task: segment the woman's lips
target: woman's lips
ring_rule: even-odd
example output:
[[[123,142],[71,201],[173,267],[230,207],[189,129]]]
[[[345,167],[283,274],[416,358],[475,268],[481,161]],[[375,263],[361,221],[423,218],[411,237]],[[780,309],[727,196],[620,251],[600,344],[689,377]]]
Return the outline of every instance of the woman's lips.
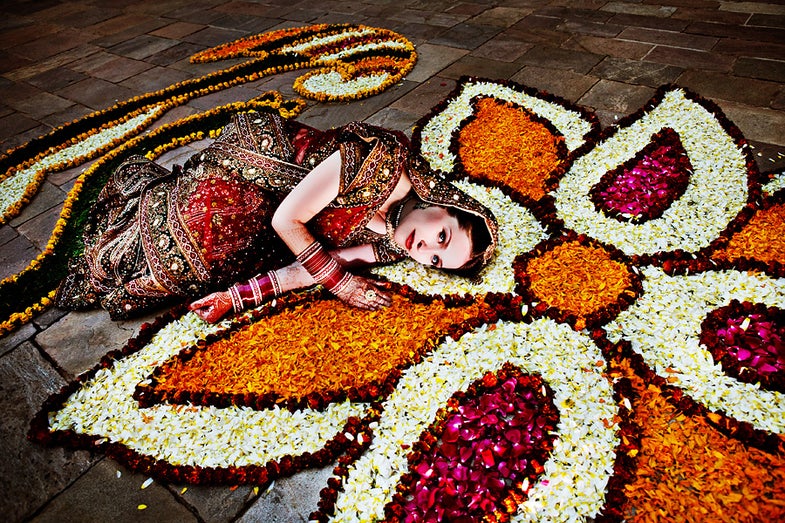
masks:
[[[414,241],[414,231],[412,231],[406,240],[405,245],[406,251],[410,251],[413,245]]]

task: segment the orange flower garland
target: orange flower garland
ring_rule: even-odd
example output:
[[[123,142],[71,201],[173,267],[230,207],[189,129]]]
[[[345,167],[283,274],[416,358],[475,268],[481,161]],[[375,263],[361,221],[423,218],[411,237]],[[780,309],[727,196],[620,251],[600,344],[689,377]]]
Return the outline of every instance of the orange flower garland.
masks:
[[[472,178],[485,179],[505,185],[536,201],[545,195],[553,173],[558,169],[562,160],[567,155],[564,140],[551,126],[537,120],[533,114],[522,108],[490,98],[478,100],[474,118],[460,130],[459,156],[465,170]]]
[[[785,460],[783,456],[762,451],[721,434],[701,416],[686,416],[664,398],[661,390],[653,385],[646,386],[623,361],[621,365],[640,398],[634,403],[635,421],[641,428],[641,449],[637,457],[637,471],[632,482],[624,487],[628,500],[625,510],[626,520],[632,523],[655,522],[677,515],[683,521],[757,522],[785,520]]]
[[[447,308],[441,300],[430,304],[414,303],[396,294],[390,307],[371,313],[364,312],[335,300],[323,300],[298,306],[263,319],[211,345],[205,350],[197,350],[189,360],[176,359],[163,366],[156,376],[155,394],[164,396],[182,391],[198,391],[203,393],[274,395],[285,398],[305,397],[313,393],[359,388],[382,381],[393,371],[409,363],[433,344],[436,333],[443,333],[449,326],[475,316],[479,306]]]

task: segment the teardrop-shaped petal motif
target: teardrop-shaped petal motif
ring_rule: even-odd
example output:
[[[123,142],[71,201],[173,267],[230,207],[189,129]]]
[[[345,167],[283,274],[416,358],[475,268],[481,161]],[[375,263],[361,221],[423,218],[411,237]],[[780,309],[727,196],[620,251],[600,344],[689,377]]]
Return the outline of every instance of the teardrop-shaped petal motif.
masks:
[[[459,188],[490,209],[499,219],[499,243],[494,256],[490,262],[481,272],[477,281],[456,277],[443,271],[431,268],[408,259],[393,265],[375,268],[371,271],[394,282],[410,286],[420,293],[431,296],[437,296],[454,294],[479,296],[490,292],[511,293],[516,285],[513,269],[513,260],[519,254],[528,252],[547,237],[546,231],[530,210],[513,201],[499,189],[487,187],[466,181],[461,180],[453,183]]]
[[[675,201],[682,196],[687,187],[693,169],[676,133],[669,129],[665,129],[654,137],[650,145],[621,167],[607,173],[598,185],[592,188],[591,195],[596,207],[604,212],[621,220],[640,222],[659,217]]]
[[[701,324],[712,311],[728,305],[732,300],[745,301],[781,308],[785,307],[785,281],[760,274],[731,270],[706,272],[683,276],[669,276],[661,269],[650,267],[643,269],[644,292],[632,306],[605,327],[612,341],[628,340],[635,352],[641,355],[652,370],[711,411],[724,413],[739,421],[748,422],[758,429],[785,435],[785,394],[760,389],[753,384],[743,383],[725,373],[704,345],[700,344]]]
[[[547,122],[539,119],[528,110],[508,102],[504,103],[494,98],[481,98],[476,101],[473,116],[459,131],[458,142],[458,154],[462,170],[471,178],[497,185],[501,184],[534,201],[540,200],[556,181],[568,156],[564,140],[560,133]]]
[[[226,469],[254,465],[264,465],[271,461],[310,452],[318,452],[343,429],[350,417],[363,417],[368,404],[347,402],[332,403],[323,411],[304,409],[294,412],[276,407],[260,411],[244,407],[213,408],[189,408],[182,405],[158,405],[143,410],[133,397],[135,386],[146,378],[159,364],[175,355],[183,347],[192,343],[223,326],[206,324],[190,313],[160,330],[150,343],[137,352],[114,362],[110,368],[102,369],[66,401],[62,408],[49,414],[50,430],[69,431],[119,444],[147,458],[164,461],[173,466],[217,467]]]
[[[573,152],[585,143],[589,135],[597,131],[596,119],[589,118],[587,114],[566,107],[566,105],[531,89],[511,83],[505,84],[484,80],[468,80],[461,84],[459,90],[448,99],[448,103],[439,109],[417,132],[414,137],[420,144],[421,153],[434,169],[447,173],[454,172],[457,159],[454,153],[456,134],[467,119],[473,115],[476,106],[472,102],[475,97],[494,98],[501,102],[510,102],[523,108],[552,125],[563,137],[568,152]]]
[[[450,327],[478,314],[478,305],[446,307],[444,302],[416,303],[400,295],[393,295],[392,305],[377,311],[364,311],[335,300],[317,300],[275,312],[194,351],[186,350],[156,369],[150,384],[140,387],[137,397],[148,405],[163,400],[168,402],[213,405],[217,403],[253,406],[276,404],[301,406],[304,398],[311,396],[310,406],[316,407],[330,402],[333,397],[345,397],[350,390],[353,401],[359,398],[377,399],[381,394],[379,384],[387,383],[391,372],[408,364],[434,339],[445,333]]]
[[[716,239],[748,201],[748,174],[745,154],[715,115],[699,103],[687,97],[680,88],[665,92],[656,106],[594,147],[591,151],[574,161],[555,192],[557,214],[566,227],[617,247],[629,256],[680,250],[695,252],[707,246]],[[617,168],[650,145],[653,136],[667,128],[672,129],[678,136],[694,169],[685,193],[667,208],[660,217],[640,223],[621,222],[596,209],[591,197],[591,190],[607,172]]]
[[[551,320],[541,319],[530,324],[501,322],[464,335],[457,341],[449,339],[435,349],[427,359],[405,371],[396,389],[386,401],[370,447],[351,467],[336,501],[334,520],[346,522],[383,519],[385,505],[390,502],[402,475],[408,469],[407,450],[433,422],[437,412],[456,391],[464,390],[475,380],[502,367],[506,361],[526,372],[540,374],[554,391],[554,403],[559,410],[558,435],[549,459],[544,465],[544,472],[528,492],[528,498],[521,505],[511,521],[567,521],[596,516],[603,505],[607,483],[613,472],[614,450],[618,444],[617,427],[613,421],[618,412],[613,396],[613,388],[596,363],[603,360],[600,350],[588,336]]]

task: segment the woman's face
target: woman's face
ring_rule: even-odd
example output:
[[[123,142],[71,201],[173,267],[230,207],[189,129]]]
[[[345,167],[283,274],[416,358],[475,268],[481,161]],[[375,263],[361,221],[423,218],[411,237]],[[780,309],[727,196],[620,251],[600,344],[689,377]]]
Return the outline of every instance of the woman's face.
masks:
[[[471,257],[471,241],[467,231],[460,228],[457,218],[450,215],[444,207],[432,205],[425,207],[415,206],[403,215],[394,233],[394,239],[408,254],[411,258],[420,263],[440,268],[453,269],[459,268],[466,264]]]

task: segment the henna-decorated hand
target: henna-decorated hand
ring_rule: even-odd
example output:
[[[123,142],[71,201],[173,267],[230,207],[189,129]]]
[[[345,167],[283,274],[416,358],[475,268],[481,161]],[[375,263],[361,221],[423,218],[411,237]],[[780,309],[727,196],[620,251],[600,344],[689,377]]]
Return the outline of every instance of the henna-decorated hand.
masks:
[[[352,276],[350,280],[339,292],[335,293],[338,298],[349,305],[366,310],[377,310],[389,306],[392,302],[391,296],[387,291],[383,290],[372,280],[358,276]]]
[[[228,312],[233,309],[231,297],[229,291],[219,291],[211,294],[201,299],[189,304],[189,309],[207,322],[214,323],[220,320]]]

